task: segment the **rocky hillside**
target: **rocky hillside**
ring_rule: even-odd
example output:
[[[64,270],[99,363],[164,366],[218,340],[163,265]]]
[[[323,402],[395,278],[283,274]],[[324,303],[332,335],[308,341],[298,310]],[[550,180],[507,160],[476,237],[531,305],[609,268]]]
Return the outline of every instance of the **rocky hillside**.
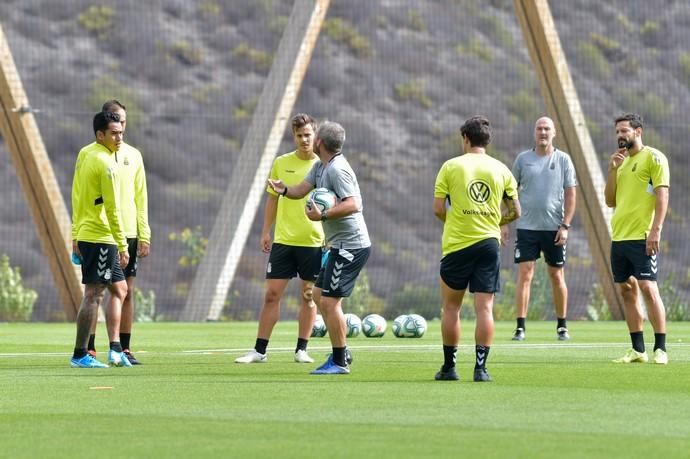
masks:
[[[118,98],[129,108],[128,141],[142,150],[148,171],[150,218],[154,232],[153,255],[140,265],[140,288],[155,291],[158,314],[171,316],[183,305],[195,268],[189,264],[197,239],[208,235],[232,170],[243,163],[238,154],[293,3],[287,0],[173,0],[104,2],[97,0],[4,0],[0,5],[0,17],[68,206],[74,159],[80,147],[92,141],[91,117],[105,99]],[[459,152],[457,129],[465,118],[481,112],[490,118],[496,129],[492,153],[509,164],[518,152],[531,146],[533,121],[544,111],[538,86],[510,0],[333,0],[295,109],[341,122],[349,133],[345,152],[360,177],[368,222],[375,247],[368,269],[370,309],[385,309],[391,314],[404,309],[437,311],[436,284],[441,228],[431,211],[434,178],[441,163]],[[690,4],[680,1],[576,0],[551,2],[552,11],[602,165],[615,145],[612,118],[622,111],[637,110],[646,117],[645,141],[667,152],[672,166],[671,212],[664,233],[664,271],[679,298],[686,299],[690,278],[686,263],[690,250],[686,237],[688,156],[679,147],[690,132],[681,111],[690,103]],[[24,279],[41,294],[33,317],[44,320],[60,319],[50,275],[32,228],[32,221],[8,159],[5,145],[0,139],[0,214],[0,251],[22,268]],[[227,318],[254,318],[261,302],[265,257],[258,249],[261,220],[257,219],[228,302]],[[585,317],[595,281],[587,244],[576,220],[569,252],[573,317]],[[511,253],[506,250],[504,283],[510,293]],[[185,228],[194,229],[188,246],[181,242]],[[282,151],[291,149],[290,135],[286,135]],[[499,300],[507,309],[513,301],[507,296]],[[287,317],[296,300],[287,301]]]

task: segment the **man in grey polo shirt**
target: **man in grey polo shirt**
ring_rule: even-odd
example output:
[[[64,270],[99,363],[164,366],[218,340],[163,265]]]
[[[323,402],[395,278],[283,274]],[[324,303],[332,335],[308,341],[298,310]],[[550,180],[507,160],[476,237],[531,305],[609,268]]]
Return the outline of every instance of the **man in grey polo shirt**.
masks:
[[[328,256],[315,283],[314,298],[328,328],[333,351],[324,364],[314,370],[311,374],[350,374],[346,356],[347,351],[344,316],[342,310],[342,299],[352,293],[357,278],[369,257],[371,244],[362,212],[363,208],[361,194],[355,173],[341,152],[345,139],[345,130],[339,123],[326,121],[319,125],[313,148],[320,159],[313,167],[302,183],[292,186],[285,186],[281,181],[269,179],[268,183],[276,193],[290,199],[300,199],[316,188],[326,188],[336,194],[336,205],[322,212],[313,202],[304,209],[309,220],[322,222],[327,244],[330,248]]]
[[[516,314],[517,326],[512,339],[518,341],[525,340],[526,322],[531,287],[536,261],[543,252],[553,292],[553,298],[557,320],[557,340],[570,340],[566,322],[568,292],[564,274],[568,234],[575,211],[576,199],[576,177],[573,165],[569,155],[553,146],[553,140],[556,134],[554,122],[546,116],[536,120],[534,132],[535,147],[519,154],[514,163],[512,171],[518,183],[519,202],[522,208],[521,218],[517,222],[517,237],[515,244],[514,261],[519,264],[516,291]],[[508,234],[507,227],[503,227],[503,240],[507,240]]]

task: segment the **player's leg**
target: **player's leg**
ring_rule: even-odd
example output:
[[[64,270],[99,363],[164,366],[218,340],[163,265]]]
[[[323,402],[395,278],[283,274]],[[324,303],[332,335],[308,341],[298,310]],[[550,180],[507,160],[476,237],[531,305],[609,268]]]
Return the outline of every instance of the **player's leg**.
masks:
[[[655,337],[653,362],[659,364],[668,364],[668,357],[666,353],[666,314],[664,305],[660,295],[657,281],[658,265],[657,255],[649,256],[644,251],[644,257],[640,256],[640,272],[635,274],[638,279],[639,288],[645,301],[649,319],[654,330]]]
[[[124,300],[127,295],[127,283],[123,275],[121,279],[111,284],[108,288],[110,296],[106,309],[106,327],[108,332],[109,342],[109,355],[108,360],[111,365],[130,367],[131,364],[125,355],[120,340],[120,324],[122,312],[122,307]]]
[[[75,342],[75,346],[70,364],[72,367],[89,368],[101,368],[108,366],[98,361],[87,353],[88,344],[91,327],[94,321],[98,316],[98,309],[103,299],[105,288],[105,284],[85,284],[84,296],[77,315],[76,321],[77,329]]]
[[[317,278],[321,268],[322,251],[320,247],[300,247],[295,249],[298,260],[298,274],[301,280],[301,290],[300,307],[298,311],[298,336],[295,351],[295,361],[298,363],[313,363],[314,360],[307,354],[307,349],[308,343],[316,316],[316,308],[313,297],[314,282]]]
[[[518,275],[516,285],[516,327],[512,339],[516,341],[521,341],[525,339],[526,327],[526,320],[530,298],[531,290],[531,284],[534,276],[535,262],[540,256],[540,250],[539,231],[525,230],[518,229],[515,245],[514,261],[518,266]]]
[[[643,334],[644,319],[639,300],[639,289],[637,279],[633,277],[634,271],[631,255],[635,246],[628,241],[613,241],[611,255],[611,262],[614,278],[623,299],[624,311],[625,318],[630,335],[632,346],[623,357],[613,360],[617,363],[648,362],[648,357],[645,350]]]
[[[469,285],[470,292],[474,294],[476,320],[475,335],[475,364],[473,378],[475,382],[490,382],[491,378],[486,368],[490,350],[493,340],[494,332],[493,306],[495,293],[499,290],[500,282],[500,251],[498,239],[487,239],[470,247],[473,251],[472,256],[476,259],[474,270],[470,278]]]
[[[130,351],[132,330],[135,313],[135,282],[137,273],[138,261],[138,253],[137,255],[138,241],[135,237],[128,239],[130,260],[124,271],[127,287],[127,293],[123,301],[122,307],[119,336],[122,348],[129,361],[134,365],[141,364]]]
[[[95,316],[94,316],[92,324],[90,329],[90,333],[88,341],[87,350],[88,354],[92,356],[92,357],[96,357],[97,352],[95,344],[96,335],[98,319],[98,310]]]
[[[547,269],[552,289],[553,299],[557,321],[556,329],[557,331],[557,339],[562,341],[569,340],[570,336],[567,327],[567,315],[568,291],[564,272],[566,257],[566,246],[556,246],[555,243],[557,232],[548,231],[544,232],[543,245],[544,258],[547,265]]]

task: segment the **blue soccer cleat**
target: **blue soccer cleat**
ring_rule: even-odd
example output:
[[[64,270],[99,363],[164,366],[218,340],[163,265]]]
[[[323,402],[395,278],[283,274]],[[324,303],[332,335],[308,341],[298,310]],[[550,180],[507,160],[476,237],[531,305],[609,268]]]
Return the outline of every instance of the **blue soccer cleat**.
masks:
[[[122,367],[132,367],[131,363],[128,359],[124,352],[117,352],[111,349],[108,354],[108,362],[111,366]]]
[[[73,368],[107,368],[109,366],[97,360],[88,354],[78,359],[74,358],[70,359],[70,366]]]
[[[316,375],[320,375],[343,374],[350,374],[350,370],[347,366],[343,367],[336,364],[333,360],[331,356],[329,356],[325,363],[316,369],[309,374]]]

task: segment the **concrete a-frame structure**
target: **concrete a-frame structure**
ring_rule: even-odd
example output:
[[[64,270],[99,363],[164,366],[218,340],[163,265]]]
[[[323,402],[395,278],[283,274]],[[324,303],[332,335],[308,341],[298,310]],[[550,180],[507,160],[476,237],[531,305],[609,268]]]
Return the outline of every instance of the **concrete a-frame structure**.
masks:
[[[179,319],[195,321],[217,320],[220,315],[263,193],[265,181],[285,130],[329,5],[330,0],[296,0],[269,75],[240,154],[240,166],[235,169],[210,237],[206,255],[200,264],[186,304]],[[580,185],[578,212],[590,246],[594,263],[613,317],[618,319],[623,317],[622,300],[614,285],[609,262],[610,234],[609,224],[611,213],[603,201],[604,178],[590,137],[547,0],[513,0],[515,9],[532,62],[538,77],[549,116],[554,119],[560,140],[573,159]],[[4,38],[0,32],[0,132],[9,145],[14,164],[28,202],[60,296],[69,317],[73,318],[82,295],[74,269],[69,263],[69,221],[47,156],[31,113],[22,113],[21,106],[29,106],[23,91],[17,92],[19,78]]]

